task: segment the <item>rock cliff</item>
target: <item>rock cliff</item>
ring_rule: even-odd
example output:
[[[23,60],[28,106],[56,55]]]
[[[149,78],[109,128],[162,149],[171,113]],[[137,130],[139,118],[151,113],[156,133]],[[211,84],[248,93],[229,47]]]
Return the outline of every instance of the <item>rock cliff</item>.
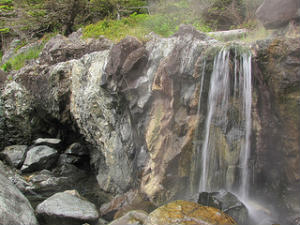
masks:
[[[105,39],[81,41],[75,34],[69,38],[58,36],[49,41],[38,60],[10,75],[1,85],[0,108],[0,119],[1,147],[17,144],[30,144],[36,137],[53,137],[62,138],[64,148],[74,142],[79,142],[86,147],[90,166],[97,179],[99,189],[115,194],[125,193],[131,189],[139,189],[156,205],[178,198],[186,198],[195,193],[195,181],[199,175],[194,164],[196,156],[195,147],[195,135],[203,135],[203,115],[198,113],[199,96],[203,71],[210,76],[213,69],[213,59],[216,54],[225,44],[212,39],[188,26],[182,26],[176,34],[168,38],[161,38],[153,35],[148,43],[143,43],[132,37],[127,37],[115,45]],[[253,54],[252,61],[253,87],[251,153],[249,167],[251,172],[250,193],[257,197],[264,196],[266,202],[274,201],[275,207],[283,212],[294,214],[300,213],[299,197],[300,181],[300,38],[296,37],[283,39],[277,38],[257,42],[248,48]],[[232,140],[238,136],[220,128],[215,123],[213,131],[219,139],[215,146],[221,152],[218,160],[230,164],[224,167],[232,177],[236,173],[228,170],[239,167],[239,162],[233,160],[239,153],[232,151]],[[234,48],[229,47],[230,54],[241,45],[233,44]],[[207,96],[209,86],[205,85],[203,94]],[[204,110],[208,102],[203,102]],[[234,63],[234,58],[230,58],[230,62]],[[230,71],[235,70],[231,64]]]

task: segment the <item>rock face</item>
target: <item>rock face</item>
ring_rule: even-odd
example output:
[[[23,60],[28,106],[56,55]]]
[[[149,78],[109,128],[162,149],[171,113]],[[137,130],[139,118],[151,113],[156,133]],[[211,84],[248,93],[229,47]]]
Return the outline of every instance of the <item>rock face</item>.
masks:
[[[0,154],[0,157],[7,161],[8,163],[16,168],[20,168],[22,165],[25,159],[26,153],[28,146],[24,145],[16,145],[12,146],[9,146],[4,149]]]
[[[200,171],[194,164],[199,158],[199,146],[203,145],[204,128],[208,109],[209,79],[212,73],[215,56],[224,48],[224,44],[212,39],[188,26],[180,27],[178,34],[168,38],[151,37],[147,43],[143,43],[132,37],[128,37],[116,44],[107,44],[106,40],[100,39],[94,42],[90,40],[79,40],[72,42],[72,37],[67,38],[59,36],[51,40],[40,59],[14,73],[12,81],[7,79],[1,90],[0,103],[0,130],[3,134],[1,143],[6,146],[14,144],[29,144],[38,137],[58,137],[66,147],[75,142],[80,142],[85,150],[73,146],[62,154],[58,163],[64,170],[71,173],[82,158],[87,157],[85,161],[90,163],[89,167],[96,176],[99,189],[115,194],[125,194],[131,189],[139,189],[154,205],[160,205],[173,199],[186,198],[198,192],[197,187]],[[299,135],[300,69],[299,38],[260,41],[252,45],[252,63],[253,87],[251,152],[249,158],[249,178],[252,182],[249,188],[251,194],[264,198],[282,212],[299,215],[300,166]],[[214,148],[219,152],[210,169],[218,169],[217,179],[209,185],[218,189],[225,178],[234,188],[240,184],[240,165],[238,147],[244,143],[239,130],[234,127],[239,113],[235,110],[237,103],[231,98],[228,119],[219,120],[224,126],[213,122],[211,131],[215,136]],[[63,180],[63,171],[59,176],[48,173],[39,173],[30,178],[35,185],[32,190],[37,190],[39,186],[52,191],[57,184]],[[239,54],[245,49],[236,43],[228,47],[230,76],[237,74],[240,67]],[[202,102],[199,96],[201,88],[200,81],[204,79]],[[91,48],[93,43],[99,45],[94,52]]]
[[[1,201],[0,208],[0,224],[3,225],[9,224],[20,225],[38,225],[34,212],[29,202],[19,190],[15,186],[11,184],[9,180],[5,178],[1,173],[0,176],[0,203]]]
[[[211,193],[203,192],[199,194],[198,203],[202,205],[207,206],[213,207],[219,209],[223,212],[232,217],[239,225],[248,224],[249,220],[248,215],[248,211],[244,204],[243,203],[239,201],[237,197],[231,193],[224,190],[219,191],[221,192],[215,192]]]
[[[256,14],[257,18],[261,21],[266,28],[271,28],[269,29],[277,28],[288,23],[290,20],[295,19],[300,17],[299,8],[300,10],[300,2],[297,0],[264,0],[264,1],[261,6],[257,9]]]
[[[27,153],[26,158],[23,165],[21,169],[23,173],[24,172],[30,172],[38,170],[47,169],[51,168],[55,162],[58,156],[58,151],[45,145],[40,145],[42,146],[37,146],[30,149]]]
[[[217,224],[222,225],[233,225],[237,223],[229,216],[214,208],[210,207],[202,206],[192,202],[182,201],[178,201],[172,202],[166,205],[162,206],[151,213],[149,215],[144,225],[170,225],[175,224],[182,225],[195,224],[199,225],[203,224],[210,225]]]
[[[255,49],[257,54],[255,58],[256,62],[253,73],[257,82],[255,89],[257,97],[254,101],[255,110],[252,115],[255,118],[253,135],[255,138],[252,145],[256,146],[255,155],[253,158],[254,166],[254,181],[255,187],[252,188],[261,196],[268,197],[270,202],[276,199],[283,199],[290,213],[294,212],[299,214],[300,210],[300,197],[297,193],[300,189],[300,131],[300,109],[299,105],[300,95],[300,45],[299,47],[300,38],[294,39],[278,39],[258,42]],[[285,209],[281,209],[282,214]]]
[[[97,211],[95,205],[87,201],[82,199],[76,191],[64,191],[66,192],[56,194],[47,199],[43,202],[37,206],[36,211],[43,224],[52,225],[56,224],[69,225],[80,225],[86,222],[93,224],[95,224],[99,216]]]

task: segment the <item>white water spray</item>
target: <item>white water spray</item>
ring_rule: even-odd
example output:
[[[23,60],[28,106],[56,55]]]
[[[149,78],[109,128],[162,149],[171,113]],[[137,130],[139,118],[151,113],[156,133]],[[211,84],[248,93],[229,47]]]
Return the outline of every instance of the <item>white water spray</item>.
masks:
[[[251,67],[251,54],[244,54],[242,55],[243,61],[242,59],[243,73],[243,90],[242,88],[243,96],[243,112],[245,120],[245,135],[244,133],[245,142],[240,153],[240,162],[242,171],[241,172],[241,176],[240,195],[242,199],[244,199],[248,198],[249,190],[249,168],[248,164],[250,156],[250,149],[251,127],[251,114],[252,94],[252,90]]]
[[[205,133],[204,142],[202,148],[202,153],[201,164],[202,166],[201,171],[201,175],[199,187],[200,192],[204,191],[208,191],[209,185],[208,179],[209,167],[209,156],[211,152],[210,144],[212,144],[210,141],[210,135],[211,137],[210,131],[213,120],[213,116],[214,116],[217,110],[221,110],[228,108],[229,80],[229,51],[222,49],[217,56],[214,61],[214,68],[211,77],[209,94],[208,105],[208,111],[205,124]],[[227,119],[225,117],[225,124]],[[221,104],[221,109],[219,108]]]
[[[249,190],[249,179],[248,164],[250,156],[251,121],[252,88],[251,77],[251,54],[247,52],[242,54],[238,61],[236,49],[235,52],[233,74],[230,76],[230,49],[224,48],[215,56],[213,70],[210,80],[210,86],[208,95],[206,119],[203,136],[203,144],[201,148],[201,171],[198,192],[209,191],[214,191],[222,188],[232,192],[231,187],[233,185],[227,183],[229,179],[222,177],[218,177],[222,170],[227,170],[227,168],[222,168],[222,165],[215,161],[215,157],[218,153],[213,151],[217,151],[216,142],[218,137],[214,134],[216,126],[226,135],[229,123],[228,119],[229,109],[233,101],[237,101],[236,106],[239,112],[238,120],[238,135],[242,140],[239,149],[234,150],[240,152],[237,161],[239,160],[240,176],[235,178],[235,183],[239,183],[239,187],[235,187],[240,197],[247,198]],[[202,96],[202,91],[203,81],[201,80],[200,96]],[[213,171],[216,167],[214,163],[217,165],[219,171]],[[201,102],[199,98],[198,112]],[[232,83],[233,92],[232,93],[230,85]],[[213,181],[219,185],[212,184]],[[217,178],[221,180],[216,181]],[[215,178],[211,176],[216,176]],[[202,80],[204,75],[203,73]]]

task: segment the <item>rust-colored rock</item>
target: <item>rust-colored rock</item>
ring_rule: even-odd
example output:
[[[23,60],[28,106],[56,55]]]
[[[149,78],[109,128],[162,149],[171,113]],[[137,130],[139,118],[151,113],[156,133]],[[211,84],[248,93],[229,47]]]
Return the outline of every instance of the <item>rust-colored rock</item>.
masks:
[[[175,225],[173,224],[180,225],[237,225],[235,221],[229,216],[223,213],[219,210],[211,207],[202,206],[197,203],[179,200],[170,203],[166,205],[162,206],[149,214],[148,218],[146,221],[145,225]]]

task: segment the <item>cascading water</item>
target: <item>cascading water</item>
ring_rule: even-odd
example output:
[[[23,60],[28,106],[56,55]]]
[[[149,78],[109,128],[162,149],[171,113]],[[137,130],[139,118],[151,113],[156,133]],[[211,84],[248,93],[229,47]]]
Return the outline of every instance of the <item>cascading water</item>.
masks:
[[[202,75],[200,81],[199,98],[197,112],[198,116],[198,126],[195,136],[197,140],[194,141],[196,148],[196,170],[198,170],[198,185],[197,192],[209,192],[218,191],[222,189],[235,193],[246,206],[253,221],[258,225],[262,220],[264,224],[272,224],[271,220],[269,215],[262,211],[263,205],[257,203],[249,198],[250,177],[249,172],[249,165],[251,149],[250,143],[252,118],[251,117],[252,93],[251,60],[251,55],[250,51],[229,47],[230,48],[223,47],[215,56],[211,74],[206,72],[206,61],[204,61]],[[200,118],[205,118],[205,122],[200,122]],[[205,89],[205,85],[209,85],[209,89]]]
[[[249,186],[249,172],[248,165],[250,154],[250,148],[251,126],[251,114],[252,94],[252,90],[251,67],[251,55],[249,54],[243,54],[242,59],[243,57],[242,64],[243,68],[242,70],[244,75],[243,78],[243,85],[242,89],[243,97],[243,112],[245,120],[244,124],[245,124],[244,134],[245,138],[245,142],[242,148],[240,155],[240,162],[242,170],[241,175],[240,196],[244,199],[248,198]]]
[[[248,192],[249,183],[248,164],[250,153],[251,119],[251,104],[252,100],[251,79],[251,56],[250,52],[241,53],[238,58],[236,49],[233,62],[234,66],[232,70],[231,50],[228,48],[224,48],[215,56],[213,68],[210,78],[207,102],[207,107],[202,135],[198,136],[203,140],[198,142],[197,151],[201,156],[199,170],[201,171],[198,190],[199,192],[208,191],[215,191],[221,189],[227,189],[228,191],[239,192],[240,195],[246,197]],[[198,113],[202,113],[200,109],[204,81],[207,74],[203,71],[201,81],[198,108]],[[222,152],[224,146],[219,146],[220,139],[232,140],[233,144]],[[231,162],[223,162],[222,157],[231,152],[236,152],[231,156],[236,159]],[[236,177],[235,174],[241,174]]]
[[[229,57],[229,53],[226,49],[222,51],[220,51],[214,61],[214,67],[213,72],[211,77],[210,88],[208,103],[208,112],[206,117],[204,143],[202,147],[202,153],[201,162],[202,167],[201,170],[201,176],[199,186],[199,191],[207,191],[209,184],[208,180],[209,166],[210,161],[209,156],[213,147],[214,142],[212,142],[210,131],[211,131],[211,127],[213,120],[213,118],[216,114],[217,110],[222,111],[227,111],[226,109],[228,106],[228,93],[229,87],[228,89],[229,82],[228,77],[229,79],[229,62],[228,64]],[[225,124],[226,124],[226,119],[224,120]]]

